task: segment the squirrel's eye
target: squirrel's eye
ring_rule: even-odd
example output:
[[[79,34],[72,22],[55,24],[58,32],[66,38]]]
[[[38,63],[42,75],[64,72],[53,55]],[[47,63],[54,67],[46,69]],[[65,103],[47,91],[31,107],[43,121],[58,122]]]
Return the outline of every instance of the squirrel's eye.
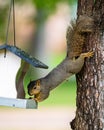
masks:
[[[34,86],[33,89],[36,89],[36,86]]]

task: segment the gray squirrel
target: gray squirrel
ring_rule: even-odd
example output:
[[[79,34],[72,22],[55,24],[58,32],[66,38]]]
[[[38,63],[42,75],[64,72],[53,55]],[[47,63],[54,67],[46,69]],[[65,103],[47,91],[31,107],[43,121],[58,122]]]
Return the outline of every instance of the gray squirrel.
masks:
[[[92,33],[93,29],[93,20],[91,17],[85,16],[80,16],[76,22],[72,22],[72,27],[68,27],[66,38],[67,40],[67,54],[64,60],[52,70],[49,74],[42,78],[32,81],[28,84],[28,94],[31,96],[35,95],[34,96],[34,100],[36,100],[38,102],[45,100],[47,98],[48,98],[50,91],[57,87],[60,84],[69,77],[73,75],[73,74],[77,74],[82,68],[84,64],[84,60],[86,57],[89,58],[93,56],[93,52],[91,51],[84,53],[82,51],[83,47],[85,43],[85,39],[86,35]]]

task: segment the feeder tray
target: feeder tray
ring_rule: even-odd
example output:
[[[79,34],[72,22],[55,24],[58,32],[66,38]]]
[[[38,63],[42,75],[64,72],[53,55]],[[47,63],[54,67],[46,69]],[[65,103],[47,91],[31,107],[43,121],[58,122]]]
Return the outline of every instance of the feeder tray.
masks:
[[[4,106],[8,107],[6,106],[11,107],[18,108],[31,109],[36,109],[37,107],[37,102],[35,100],[29,99],[20,99],[8,98],[0,97],[0,106]]]

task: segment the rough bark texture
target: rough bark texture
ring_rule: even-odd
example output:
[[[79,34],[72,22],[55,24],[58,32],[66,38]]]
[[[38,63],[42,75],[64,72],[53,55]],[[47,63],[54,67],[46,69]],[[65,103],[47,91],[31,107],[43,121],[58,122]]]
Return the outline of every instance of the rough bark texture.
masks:
[[[94,32],[90,35],[86,37],[86,43],[84,49],[84,51],[94,50],[94,54],[93,58],[89,59],[86,59],[85,64],[81,72],[76,75],[77,85],[77,97],[76,106],[77,104],[76,116],[71,123],[71,126],[72,130],[103,130],[104,128],[104,0],[95,0],[95,3],[94,0],[79,0],[78,3],[78,17],[81,15],[85,15],[92,16],[94,19]]]

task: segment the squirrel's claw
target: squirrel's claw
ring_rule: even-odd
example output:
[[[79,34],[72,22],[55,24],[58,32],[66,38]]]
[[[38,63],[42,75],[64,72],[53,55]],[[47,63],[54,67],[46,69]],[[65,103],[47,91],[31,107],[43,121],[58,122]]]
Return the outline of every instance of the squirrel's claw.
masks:
[[[86,58],[88,58],[93,56],[94,54],[94,52],[92,51],[89,52],[80,54],[82,55],[79,55],[84,58],[88,57]]]

